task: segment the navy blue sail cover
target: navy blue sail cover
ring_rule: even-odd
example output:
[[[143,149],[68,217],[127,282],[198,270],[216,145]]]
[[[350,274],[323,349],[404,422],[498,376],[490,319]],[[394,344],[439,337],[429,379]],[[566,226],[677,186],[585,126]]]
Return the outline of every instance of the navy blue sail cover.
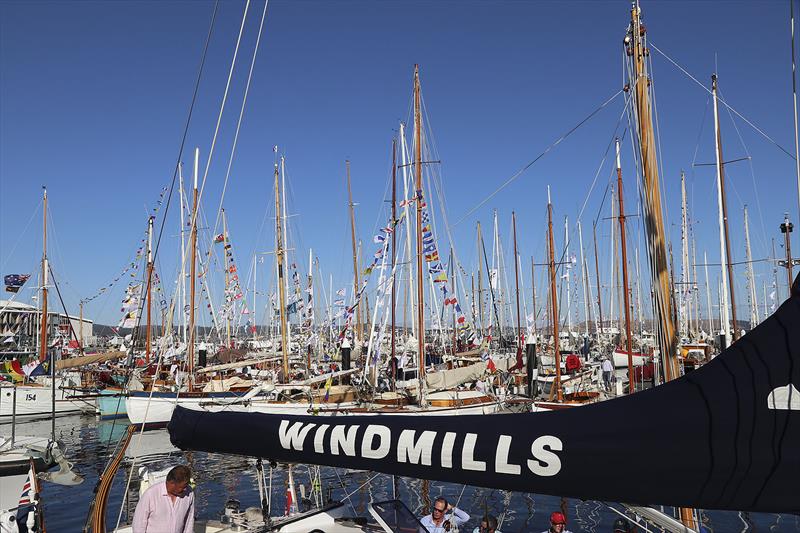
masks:
[[[796,278],[790,297],[774,314],[702,368],[653,389],[590,405],[545,413],[447,416],[293,416],[225,412],[211,413],[177,407],[169,425],[172,443],[182,449],[259,457],[282,462],[318,464],[508,490],[647,505],[659,504],[701,508],[772,512],[800,512],[800,289]]]

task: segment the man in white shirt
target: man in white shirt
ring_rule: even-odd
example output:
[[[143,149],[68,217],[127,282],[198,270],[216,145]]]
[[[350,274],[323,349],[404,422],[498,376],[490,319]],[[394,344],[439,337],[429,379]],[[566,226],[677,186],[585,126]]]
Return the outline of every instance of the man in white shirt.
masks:
[[[614,368],[613,365],[608,357],[605,357],[602,362],[601,368],[602,368],[604,386],[609,392],[611,389],[611,379]]]
[[[169,471],[165,482],[157,483],[146,490],[137,505],[134,516],[132,527],[133,533],[194,533],[194,494],[189,485],[191,473],[187,466],[179,465]]]
[[[463,511],[448,504],[447,500],[443,497],[439,497],[434,502],[432,513],[421,518],[420,522],[426,529],[428,533],[441,533],[448,532],[458,526],[467,522],[470,518],[468,514]]]

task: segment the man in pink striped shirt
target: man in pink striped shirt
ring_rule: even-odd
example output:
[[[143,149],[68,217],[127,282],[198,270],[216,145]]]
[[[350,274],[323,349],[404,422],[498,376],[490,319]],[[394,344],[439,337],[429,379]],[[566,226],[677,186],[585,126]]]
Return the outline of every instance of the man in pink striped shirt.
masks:
[[[187,466],[180,465],[171,469],[167,475],[166,481],[153,485],[145,491],[137,505],[132,525],[133,533],[194,533],[194,495],[189,485],[191,473]]]

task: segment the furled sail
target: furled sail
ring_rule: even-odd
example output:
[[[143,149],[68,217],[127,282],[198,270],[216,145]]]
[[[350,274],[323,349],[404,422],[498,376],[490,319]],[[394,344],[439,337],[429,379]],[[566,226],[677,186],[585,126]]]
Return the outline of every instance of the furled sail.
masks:
[[[225,412],[209,413],[177,407],[169,426],[172,442],[183,449],[254,456],[279,461],[328,465],[509,490],[648,505],[657,504],[714,509],[774,512],[800,512],[797,490],[800,473],[800,335],[800,280],[795,280],[790,298],[770,317],[704,367],[669,383],[625,397],[581,407],[541,413],[482,416],[290,416]],[[625,474],[635,468],[639,475]]]

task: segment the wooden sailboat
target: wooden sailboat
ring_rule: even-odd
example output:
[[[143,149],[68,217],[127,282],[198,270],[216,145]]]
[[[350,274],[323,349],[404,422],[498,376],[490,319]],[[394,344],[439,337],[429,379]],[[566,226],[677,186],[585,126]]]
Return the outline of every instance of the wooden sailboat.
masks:
[[[41,265],[41,286],[39,296],[39,301],[41,308],[40,316],[38,361],[40,366],[31,372],[31,378],[26,378],[22,384],[0,382],[0,424],[49,417],[59,415],[94,412],[94,397],[87,398],[82,394],[78,394],[74,391],[81,388],[81,376],[75,371],[56,373],[56,359],[58,355],[55,347],[50,345],[49,329],[48,294],[51,274],[47,250],[47,228],[48,206],[47,190],[43,187],[43,239]]]

